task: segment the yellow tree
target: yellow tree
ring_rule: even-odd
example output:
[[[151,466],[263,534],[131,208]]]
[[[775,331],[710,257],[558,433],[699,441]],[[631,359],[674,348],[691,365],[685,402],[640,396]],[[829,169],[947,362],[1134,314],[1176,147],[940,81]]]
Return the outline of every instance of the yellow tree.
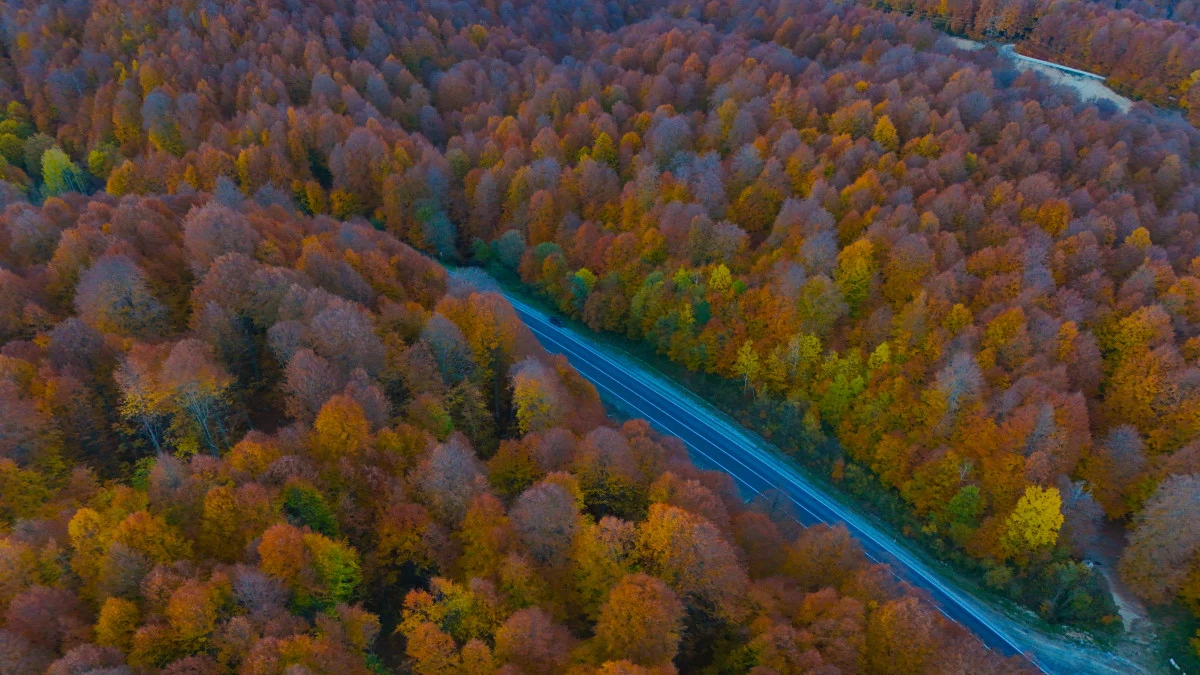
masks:
[[[222,560],[231,561],[236,558],[245,542],[238,540],[239,511],[234,489],[227,485],[217,485],[210,489],[204,499],[201,526],[202,531],[200,542],[206,553]]]
[[[732,276],[729,269],[722,263],[716,266],[710,274],[708,282],[708,288],[717,293],[725,293],[732,285]]]
[[[1030,350],[1030,340],[1026,329],[1027,318],[1021,307],[1013,307],[1003,312],[986,325],[983,346],[996,356],[1003,365],[1014,367],[1019,366]]]
[[[675,592],[690,599],[709,604],[723,617],[733,620],[744,618],[747,574],[733,547],[729,545],[718,528],[706,519],[676,507],[663,504],[652,504],[648,518],[638,526],[635,549],[645,571],[666,581]]]
[[[520,432],[522,434],[545,430],[557,425],[563,418],[565,412],[558,389],[555,375],[540,362],[531,356],[516,366],[512,378],[513,400]]]
[[[834,277],[835,282],[849,307],[852,314],[856,314],[861,305],[868,297],[876,268],[873,245],[866,239],[860,239],[842,250],[838,256]]]
[[[96,643],[102,646],[109,646],[124,650],[129,648],[140,617],[137,605],[131,601],[115,597],[108,597],[102,607],[94,629]]]
[[[243,554],[247,543],[259,535],[275,519],[277,507],[271,494],[258,483],[248,483],[236,488],[226,485],[216,485],[209,490],[204,498],[199,543],[207,554],[220,560],[232,562]]]
[[[611,591],[597,622],[595,632],[596,647],[602,660],[626,659],[642,666],[666,664],[674,658],[681,635],[683,606],[674,593],[662,580],[639,573],[626,576]]]
[[[743,378],[745,388],[748,389],[757,378],[761,370],[761,363],[758,355],[751,340],[746,340],[738,350],[733,367],[734,372]]]
[[[504,506],[496,497],[485,493],[476,497],[467,512],[462,525],[454,534],[454,539],[462,546],[462,554],[457,562],[462,578],[490,578],[497,574],[503,560],[504,553],[512,536],[509,520],[504,511]]]
[[[453,639],[431,622],[425,622],[416,626],[407,636],[406,654],[413,660],[413,670],[419,675],[453,675],[459,672],[459,660]]]
[[[203,584],[193,580],[185,583],[172,593],[165,609],[168,621],[175,638],[181,645],[191,651],[203,648],[209,636],[215,629],[219,613],[220,584]]]
[[[570,554],[575,582],[575,602],[586,617],[595,620],[610,590],[630,569],[631,564],[629,559],[635,533],[633,523],[609,516],[596,523],[584,522],[576,533]]]
[[[114,375],[122,395],[119,411],[123,419],[135,427],[152,445],[156,453],[162,452],[166,421],[170,412],[169,400],[170,392],[160,383],[159,370],[162,362],[166,357],[166,347],[135,344]]]
[[[476,374],[481,384],[490,380],[493,386],[493,411],[496,417],[500,418],[500,400],[505,363],[514,351],[517,320],[510,305],[500,296],[494,293],[473,293],[465,299],[446,296],[435,309],[456,324],[462,332],[472,352],[478,368]]]
[[[1005,522],[1004,547],[1009,554],[1022,557],[1050,548],[1057,542],[1058,534],[1064,520],[1061,510],[1062,502],[1059,490],[1053,487],[1047,488],[1031,485],[1026,488],[1025,492]]]
[[[900,599],[889,601],[870,614],[867,626],[865,640],[866,661],[870,671],[900,675],[930,672],[930,667],[937,651],[934,614],[915,597],[908,596]]]
[[[601,132],[596,138],[591,151],[591,157],[597,161],[608,165],[618,171],[620,167],[617,149],[611,136],[605,132]]]
[[[884,115],[877,120],[873,133],[873,139],[881,145],[886,150],[890,152],[896,152],[899,148],[899,137],[896,128],[888,116]]]
[[[129,515],[117,525],[113,533],[113,540],[143,554],[155,563],[164,564],[191,557],[192,551],[190,542],[161,516],[155,516],[144,510]]]
[[[358,403],[349,396],[342,394],[333,397],[323,405],[314,423],[311,444],[314,455],[328,461],[334,461],[342,457],[355,457],[366,445],[370,435],[370,425]]]

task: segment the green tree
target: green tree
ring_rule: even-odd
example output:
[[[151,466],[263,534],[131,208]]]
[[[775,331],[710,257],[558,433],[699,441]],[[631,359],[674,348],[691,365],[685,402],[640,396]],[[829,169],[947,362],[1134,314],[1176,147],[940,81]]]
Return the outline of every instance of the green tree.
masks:
[[[306,525],[316,532],[329,536],[336,536],[338,529],[336,518],[319,491],[310,486],[299,483],[288,485],[284,492],[283,511],[290,521],[298,525]]]
[[[84,192],[86,183],[82,172],[61,149],[56,146],[46,150],[41,157],[41,169],[44,180],[44,194],[49,197],[67,192]]]
[[[89,152],[87,159],[87,164],[89,172],[94,176],[106,180],[120,157],[118,148],[110,143],[104,143]]]
[[[38,133],[25,140],[23,150],[23,160],[26,171],[32,177],[39,180],[43,179],[42,172],[42,159],[46,152],[55,146],[55,140],[46,134]]]
[[[362,579],[358,555],[356,551],[347,545],[332,540],[318,533],[309,533],[304,535],[304,542],[310,553],[319,588],[318,596],[324,606],[331,607],[339,603],[349,601],[354,595]]]
[[[619,170],[619,160],[617,151],[612,138],[606,132],[601,132],[596,138],[591,153],[591,157],[597,161],[602,163],[607,164],[615,170]]]

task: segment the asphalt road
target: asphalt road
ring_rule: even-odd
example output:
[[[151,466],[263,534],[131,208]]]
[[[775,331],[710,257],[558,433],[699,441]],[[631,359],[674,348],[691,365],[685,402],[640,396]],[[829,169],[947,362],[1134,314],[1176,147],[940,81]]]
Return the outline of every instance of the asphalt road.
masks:
[[[651,373],[629,358],[574,334],[570,328],[556,326],[541,312],[509,296],[518,315],[548,351],[565,355],[571,364],[598,389],[604,399],[642,417],[659,430],[683,440],[698,465],[728,472],[749,495],[773,488],[791,498],[804,525],[844,523],[870,559],[889,564],[895,576],[927,592],[941,612],[973,633],[990,649],[1009,655],[1019,654],[1044,673],[1109,672],[1137,672],[1128,663],[1104,653],[1036,635],[974,597],[952,586],[950,582],[866,519],[849,509],[777,456],[763,439],[751,434],[694,399],[665,378]]]

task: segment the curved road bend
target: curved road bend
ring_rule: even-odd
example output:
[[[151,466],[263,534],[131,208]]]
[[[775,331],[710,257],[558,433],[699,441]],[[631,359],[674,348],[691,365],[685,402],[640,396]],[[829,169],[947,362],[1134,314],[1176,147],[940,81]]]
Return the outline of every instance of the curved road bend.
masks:
[[[773,488],[788,496],[795,504],[802,523],[844,523],[871,560],[888,563],[896,577],[929,593],[942,613],[971,631],[989,648],[1008,655],[1019,654],[1044,673],[1142,673],[1142,668],[1113,655],[1041,636],[996,612],[974,597],[958,589],[859,514],[853,512],[778,458],[765,442],[706,408],[663,378],[657,377],[612,351],[573,334],[569,328],[554,326],[543,313],[506,294],[518,315],[549,352],[560,353],[607,398],[646,419],[659,430],[682,439],[699,464],[727,472],[751,495]]]

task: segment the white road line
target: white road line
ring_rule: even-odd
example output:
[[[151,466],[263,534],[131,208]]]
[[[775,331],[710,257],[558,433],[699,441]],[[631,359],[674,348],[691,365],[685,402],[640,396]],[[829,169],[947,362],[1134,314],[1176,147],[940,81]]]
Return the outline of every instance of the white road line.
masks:
[[[692,429],[689,425],[662,408],[639,392],[621,383],[610,376],[613,381],[622,386],[629,392],[657,410],[661,413],[669,418],[685,429]],[[725,450],[721,449],[723,453],[733,461],[736,462],[748,471],[765,482],[772,487],[776,487],[770,479],[760,473],[752,467],[742,462],[739,458]],[[564,349],[568,349],[567,347],[550,335],[530,326],[531,331]],[[712,459],[707,453],[700,452],[707,458],[729,474],[734,475],[728,468]],[[618,397],[635,411],[640,414],[644,414],[637,406],[623,398]],[[797,504],[814,518],[823,522],[823,519],[818,516],[802,504]],[[709,440],[716,448],[720,449],[718,445]],[[612,391],[607,387],[603,387],[606,389]]]
[[[676,435],[685,445],[698,453],[711,463],[756,494],[761,494],[761,490],[757,489],[747,481],[698,447],[681,436]],[[644,417],[658,426],[671,432],[670,426],[639,410],[637,406],[599,381],[592,380],[594,385],[608,392],[612,396],[618,399],[633,411]],[[766,482],[768,486],[783,493],[794,504],[810,515],[816,523],[828,526],[828,522],[813,512],[791,494],[775,486],[773,482],[746,466],[746,468]],[[863,547],[856,537],[854,541],[862,553],[875,564],[884,565],[889,573],[902,583],[909,583],[897,573],[890,564],[883,563],[870,552]],[[535,335],[540,337],[563,349],[567,349],[564,345],[549,334],[540,331],[532,326],[528,326]],[[637,392],[627,386],[621,385],[627,390],[670,417],[682,426],[686,424],[666,412]],[[937,602],[933,606],[948,619],[959,626],[963,625],[944,611]],[[722,450],[730,458],[740,462],[737,458]],[[988,646],[980,640],[984,647],[990,650]],[[797,517],[796,521],[804,525]],[[610,378],[619,383],[615,378]]]
[[[881,541],[881,537],[870,530],[871,526],[855,517],[849,517],[840,505],[818,493],[804,481],[798,480],[789,469],[759,449],[726,430],[714,425],[703,415],[692,413],[694,418],[719,436],[750,453],[769,468],[773,469],[780,477],[819,503],[834,515],[858,532],[858,537],[865,538],[894,557],[913,573],[951,600],[1015,651],[1041,670],[1041,666],[1003,631],[993,626],[983,614],[925,570],[905,551],[889,546],[890,542]],[[672,395],[650,377],[632,372],[616,360],[600,352],[567,331],[558,329],[541,316],[540,312],[510,297],[509,301],[522,313],[550,327],[553,331],[620,371],[632,380],[646,386],[666,399]],[[688,430],[692,428],[625,384],[621,386]],[[726,451],[728,456],[753,474],[769,484],[774,483]],[[530,325],[531,331],[544,336],[561,348],[571,350],[543,330],[539,331]],[[696,450],[740,481],[745,482],[707,454]],[[792,501],[818,520],[824,521],[789,494]],[[682,405],[675,404],[680,410],[687,411]],[[620,396],[627,405],[633,405]]]
[[[670,426],[642,411],[634,404],[599,381],[593,380],[594,385],[604,390],[630,408],[658,426],[676,435],[683,443],[736,480],[740,482],[756,494],[761,494],[761,490],[756,489],[746,480],[691,442],[671,430]],[[816,523],[828,526],[829,522],[819,516],[785,490],[780,489],[770,480],[750,468],[745,467],[768,484],[768,486],[783,493],[790,501],[810,515]],[[874,563],[884,565],[889,573],[902,583],[909,583],[897,573],[890,564],[883,563],[869,551],[864,548],[856,537],[855,544],[865,556]],[[686,424],[663,410],[639,393],[610,376],[610,378],[630,392],[668,416],[686,429]],[[565,350],[570,350],[548,333],[544,333],[532,326],[528,326],[535,335]],[[962,624],[945,612],[938,603],[934,603],[935,608],[954,623],[961,626]],[[741,464],[740,460],[726,451],[722,450],[725,455]],[[711,444],[720,449],[716,444],[705,438]],[[980,640],[984,647],[990,649],[987,645]],[[796,519],[801,525],[805,524]]]

